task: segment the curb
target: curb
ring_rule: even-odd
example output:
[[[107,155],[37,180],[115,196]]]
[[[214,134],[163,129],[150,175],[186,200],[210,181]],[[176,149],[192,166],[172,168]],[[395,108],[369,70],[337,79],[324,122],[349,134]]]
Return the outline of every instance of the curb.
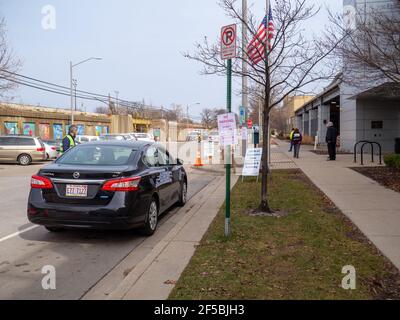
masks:
[[[189,262],[204,234],[215,217],[224,201],[225,187],[225,180],[222,176],[218,176],[210,185],[205,188],[189,201],[187,205],[192,207],[186,212],[182,212],[178,222],[131,271],[126,277],[107,298],[107,300],[145,300],[149,299],[156,300],[162,300],[167,299],[176,282]],[[232,186],[236,185],[237,177],[232,176]],[[146,240],[138,248],[146,245]]]

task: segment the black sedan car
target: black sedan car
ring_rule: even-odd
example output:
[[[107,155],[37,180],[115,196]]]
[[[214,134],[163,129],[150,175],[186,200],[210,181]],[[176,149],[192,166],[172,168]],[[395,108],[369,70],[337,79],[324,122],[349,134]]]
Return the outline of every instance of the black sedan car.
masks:
[[[162,146],[149,142],[127,141],[115,141],[105,142],[92,142],[76,146],[68,151],[53,163],[42,168],[31,180],[31,190],[28,202],[28,218],[32,223],[45,226],[49,231],[56,232],[68,227],[102,229],[125,229],[140,228],[143,234],[150,236],[156,231],[159,215],[176,203],[181,206],[185,205],[187,194],[187,176],[181,160],[172,158]]]

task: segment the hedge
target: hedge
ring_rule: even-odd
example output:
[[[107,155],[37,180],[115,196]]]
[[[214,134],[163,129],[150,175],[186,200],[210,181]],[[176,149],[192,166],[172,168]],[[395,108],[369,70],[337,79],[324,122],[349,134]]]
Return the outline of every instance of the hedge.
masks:
[[[400,154],[389,154],[391,155],[386,155],[384,158],[385,163],[388,167],[392,167],[395,168],[400,169]]]

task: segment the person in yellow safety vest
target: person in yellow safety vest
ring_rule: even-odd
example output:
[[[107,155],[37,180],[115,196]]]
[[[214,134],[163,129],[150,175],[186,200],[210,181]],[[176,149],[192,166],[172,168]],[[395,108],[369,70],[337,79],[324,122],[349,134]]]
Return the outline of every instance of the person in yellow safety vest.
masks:
[[[292,152],[294,144],[293,143],[293,137],[295,132],[295,128],[292,128],[292,129],[289,136],[290,142],[290,147],[289,152]]]
[[[63,139],[61,145],[61,154],[65,153],[68,150],[76,146],[75,138],[77,134],[78,129],[77,126],[73,125],[72,124],[69,128],[69,132]]]

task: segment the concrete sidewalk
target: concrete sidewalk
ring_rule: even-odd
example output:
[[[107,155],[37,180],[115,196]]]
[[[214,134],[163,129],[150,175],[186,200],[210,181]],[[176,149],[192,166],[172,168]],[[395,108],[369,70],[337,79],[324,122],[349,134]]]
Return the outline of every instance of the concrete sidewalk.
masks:
[[[385,255],[400,269],[400,193],[395,192],[380,185],[376,182],[356,172],[349,168],[357,166],[353,161],[353,155],[338,155],[337,161],[326,161],[327,156],[319,156],[309,151],[313,149],[308,146],[303,146],[300,155],[300,159],[293,159],[292,154],[287,153],[288,145],[286,142],[280,142],[280,151],[285,154],[311,179],[313,183],[327,195],[336,205],[376,246]]]
[[[175,216],[173,217],[177,222],[176,226],[154,246],[150,252],[139,262],[119,285],[107,298],[111,300],[163,300],[167,299],[174,286],[193,255],[197,246],[221,207],[225,199],[225,177],[220,176],[188,202],[186,206]],[[232,175],[232,188],[239,177]]]

